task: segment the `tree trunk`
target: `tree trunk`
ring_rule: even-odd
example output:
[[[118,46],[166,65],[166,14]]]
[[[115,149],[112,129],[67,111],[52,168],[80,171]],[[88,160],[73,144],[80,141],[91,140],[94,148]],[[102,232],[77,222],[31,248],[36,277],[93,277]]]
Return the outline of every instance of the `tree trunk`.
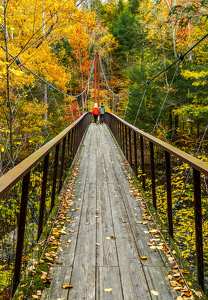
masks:
[[[179,119],[178,115],[175,115],[175,122],[174,135],[176,139],[178,135],[177,129],[178,130]]]
[[[13,151],[14,147],[13,142],[13,111],[12,104],[10,96],[10,78],[9,63],[8,65],[7,63],[6,69],[7,87],[7,106],[9,110],[9,115],[7,118],[9,133],[9,138],[10,156],[13,163],[14,152],[13,154]],[[6,54],[6,62],[8,63],[9,61],[8,44],[8,40],[7,23],[6,14],[7,2],[4,0],[4,35]]]

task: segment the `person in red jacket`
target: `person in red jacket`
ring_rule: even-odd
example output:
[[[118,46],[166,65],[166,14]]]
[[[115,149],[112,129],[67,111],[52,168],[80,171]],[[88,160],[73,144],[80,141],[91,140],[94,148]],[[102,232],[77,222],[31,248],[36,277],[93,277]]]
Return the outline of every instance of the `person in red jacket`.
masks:
[[[93,114],[95,123],[99,124],[98,123],[98,118],[99,114],[100,114],[98,106],[97,108],[97,103],[96,102],[92,111],[92,116]]]

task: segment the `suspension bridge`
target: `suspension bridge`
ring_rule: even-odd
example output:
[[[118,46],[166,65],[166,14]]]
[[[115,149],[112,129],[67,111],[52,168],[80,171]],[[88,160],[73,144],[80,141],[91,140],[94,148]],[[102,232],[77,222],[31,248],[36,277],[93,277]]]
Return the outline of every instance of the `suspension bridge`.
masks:
[[[8,232],[1,235],[1,257],[2,267],[5,272],[5,281],[2,290],[2,299],[18,298],[65,299],[157,299],[172,299],[195,296],[200,298],[208,283],[205,245],[208,234],[202,228],[205,221],[201,200],[201,176],[208,176],[208,164],[164,142],[153,136],[178,68],[183,59],[198,43],[167,68],[135,90],[123,95],[114,94],[106,79],[100,56],[96,53],[87,83],[81,94],[74,96],[76,100],[81,97],[83,110],[78,118],[58,135],[0,178],[0,195],[1,201],[11,200],[11,208],[15,206],[15,212],[12,216],[11,209],[2,215],[2,227],[6,227],[7,221],[11,221]],[[195,246],[194,267],[188,271],[184,271],[183,262],[179,262],[172,242],[177,231],[177,223],[174,218],[175,211],[180,208],[180,201],[172,203],[172,186],[173,168],[170,163],[177,160],[188,165],[190,170],[188,179],[193,181],[193,207],[195,227],[194,232]],[[176,69],[153,130],[152,134],[147,134],[134,126],[146,92],[147,85],[176,63]],[[110,107],[112,112],[106,112],[104,125],[92,123],[92,112],[84,112],[84,97],[87,93],[93,70],[94,72],[94,101],[100,105],[100,71],[102,72],[105,83],[113,97]],[[125,117],[129,102],[128,100],[122,120],[118,115],[121,97],[127,97],[142,87],[144,91],[133,125],[126,122]],[[165,226],[157,222],[159,203],[157,202],[156,191],[159,178],[157,174],[157,155],[164,157],[162,171],[165,175],[164,183],[166,197],[162,205],[166,216]],[[27,296],[27,292],[35,287],[35,277],[38,273],[45,288]],[[193,272],[196,288],[192,290],[184,274]],[[149,179],[151,190],[151,198],[148,203],[145,194]],[[39,77],[52,91],[63,92]],[[17,59],[17,66],[22,70],[27,68]],[[47,269],[41,269],[42,265],[47,265]],[[200,146],[205,136],[205,130]],[[199,41],[206,39],[207,35]],[[138,188],[138,176],[140,184]],[[71,96],[63,93],[67,97]],[[57,108],[61,114],[57,103]],[[29,278],[29,282],[24,283]]]

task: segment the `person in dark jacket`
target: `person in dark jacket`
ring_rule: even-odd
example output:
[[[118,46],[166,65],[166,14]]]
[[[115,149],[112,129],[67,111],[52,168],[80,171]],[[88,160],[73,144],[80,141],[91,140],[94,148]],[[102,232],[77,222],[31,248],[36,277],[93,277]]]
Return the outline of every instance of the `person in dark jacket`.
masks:
[[[105,111],[105,107],[101,102],[101,106],[99,107],[100,119],[100,123],[103,124],[104,122]]]
[[[96,102],[92,111],[92,116],[93,114],[95,123],[99,124],[98,123],[98,117],[100,113],[98,107],[97,108],[97,104]]]

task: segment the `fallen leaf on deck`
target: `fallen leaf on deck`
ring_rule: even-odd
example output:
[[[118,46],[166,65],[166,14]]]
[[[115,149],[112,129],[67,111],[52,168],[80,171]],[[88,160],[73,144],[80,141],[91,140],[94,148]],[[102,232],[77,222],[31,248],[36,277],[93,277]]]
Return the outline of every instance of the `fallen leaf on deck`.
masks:
[[[151,291],[152,294],[157,296],[158,295],[160,294],[156,291],[152,290]]]
[[[74,230],[69,230],[69,232],[74,233],[76,231]]]
[[[112,291],[112,288],[108,288],[104,289],[104,291],[108,292]]]
[[[40,296],[42,295],[42,292],[39,290],[37,290],[37,295]]]
[[[100,244],[98,243],[95,244],[98,246],[100,246]]]
[[[172,268],[177,269],[179,268],[179,265],[176,265]]]
[[[39,296],[35,295],[32,295],[33,298],[38,299],[39,299]]]
[[[116,239],[116,237],[114,236],[110,236],[110,239]]]
[[[62,286],[62,288],[67,289],[73,288],[73,285],[66,285]]]
[[[49,257],[46,257],[47,260],[53,261],[53,258]]]
[[[41,271],[42,273],[41,279],[46,279],[47,275],[47,272]]]
[[[151,232],[149,233],[155,234],[159,233],[159,230],[155,229],[152,229],[148,231]]]
[[[94,216],[95,218],[99,218],[99,216]]]
[[[188,274],[191,273],[187,270],[184,270],[180,269],[180,271],[184,274]]]
[[[141,258],[142,260],[146,260],[147,258],[147,256],[142,256]]]
[[[187,291],[181,295],[182,297],[187,296],[185,297],[189,297],[194,293],[190,290]]]
[[[177,273],[172,276],[176,277],[180,277],[180,273],[178,271]]]
[[[176,281],[170,281],[171,286],[174,287],[178,287],[182,288],[182,286]]]
[[[59,298],[56,300],[67,300],[64,298]]]
[[[198,291],[194,293],[200,298],[202,297],[202,293]]]

